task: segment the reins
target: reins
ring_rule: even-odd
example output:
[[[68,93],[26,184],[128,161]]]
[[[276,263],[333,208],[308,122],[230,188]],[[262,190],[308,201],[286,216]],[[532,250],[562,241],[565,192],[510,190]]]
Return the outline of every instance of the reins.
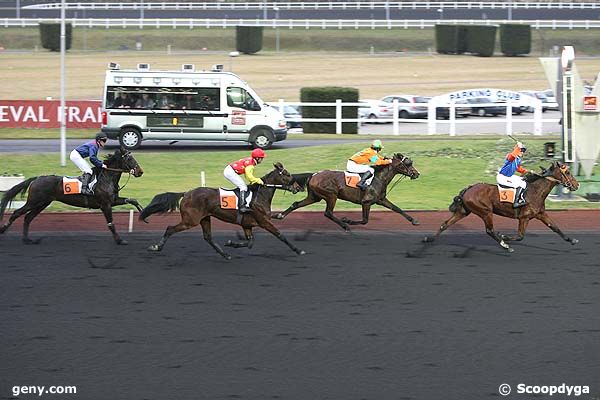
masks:
[[[128,173],[128,177],[127,180],[123,186],[119,187],[118,186],[117,193],[125,187],[128,183],[131,177],[131,170],[127,170],[115,168],[107,167],[105,168],[103,168],[103,170],[115,172],[124,173]]]

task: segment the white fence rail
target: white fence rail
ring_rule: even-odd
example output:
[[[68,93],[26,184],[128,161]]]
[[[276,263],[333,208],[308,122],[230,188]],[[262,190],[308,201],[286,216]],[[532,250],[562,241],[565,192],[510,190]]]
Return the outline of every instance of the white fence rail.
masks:
[[[450,9],[575,9],[600,9],[600,4],[595,2],[530,2],[496,1],[461,2],[457,1],[427,2],[400,2],[394,1],[390,2],[380,1],[371,2],[367,1],[348,2],[342,1],[324,1],[322,2],[210,2],[203,3],[181,2],[170,2],[166,3],[156,2],[116,2],[84,3],[70,2],[66,4],[66,9],[81,10],[215,10],[258,10],[269,9],[290,10],[332,10],[375,9],[437,9],[441,8]],[[60,2],[25,6],[23,9],[60,9]]]
[[[530,124],[530,131],[535,135],[542,135],[542,128],[544,123],[557,123],[560,119],[542,117],[542,102],[534,107],[533,118],[521,118],[517,121],[513,120],[512,113],[513,108],[524,104],[509,101],[494,103],[477,103],[475,107],[502,107],[506,109],[504,118],[496,118],[469,120],[468,118],[456,119],[456,107],[465,107],[465,104],[447,103],[449,104],[411,103],[411,106],[428,106],[427,127],[427,134],[431,135],[438,134],[438,125],[449,125],[449,136],[456,136],[458,126],[465,124],[496,124],[500,122],[505,123],[505,135],[512,135],[515,123],[524,124]],[[285,105],[305,107],[323,106],[335,107],[335,118],[291,118],[286,120],[290,122],[327,122],[336,124],[336,134],[342,134],[342,123],[359,123],[373,122],[367,118],[343,118],[343,107],[355,107],[364,106],[366,103],[344,103],[339,99],[331,103],[286,102],[282,98],[276,103],[280,110],[284,110]],[[395,99],[392,105],[392,119],[377,119],[377,122],[392,122],[392,135],[400,135],[400,122],[424,122],[424,119],[407,119],[399,118],[399,103]],[[436,107],[449,107],[449,120],[440,122],[436,117]]]
[[[299,29],[399,29],[418,28],[422,29],[432,27],[439,23],[448,24],[495,25],[507,23],[518,24],[528,24],[535,29],[545,28],[558,29],[573,29],[577,28],[590,29],[600,28],[600,20],[476,20],[472,19],[464,20],[435,19],[431,20],[347,20],[338,19],[332,20],[286,19],[274,19],[270,20],[256,19],[151,19],[80,18],[66,20],[75,27],[104,28],[170,28],[174,29],[181,28],[187,29],[200,28],[228,28],[238,26],[260,26],[274,28]],[[42,22],[48,22],[61,23],[59,18],[5,18],[0,20],[0,26],[7,27],[33,27]]]

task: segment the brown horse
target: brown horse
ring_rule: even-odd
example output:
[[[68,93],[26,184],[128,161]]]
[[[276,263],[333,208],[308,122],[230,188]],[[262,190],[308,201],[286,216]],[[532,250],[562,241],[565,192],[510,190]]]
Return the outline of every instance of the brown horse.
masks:
[[[545,208],[545,200],[556,185],[561,184],[573,191],[577,190],[579,186],[578,182],[569,170],[568,166],[555,162],[547,169],[542,168],[542,174],[529,174],[524,178],[528,183],[526,197],[527,205],[514,209],[512,203],[506,203],[500,202],[497,186],[492,184],[479,183],[465,188],[454,199],[449,209],[454,214],[443,223],[434,237],[425,237],[424,242],[433,242],[445,229],[472,213],[476,214],[484,221],[487,234],[493,238],[504,248],[510,252],[514,251],[505,241],[523,241],[529,221],[534,218],[539,220],[567,241],[574,245],[579,240],[570,238],[563,233],[547,214]],[[493,214],[519,220],[518,234],[516,237],[503,235],[494,231],[493,222]]]
[[[392,163],[382,166],[376,166],[373,181],[364,191],[358,188],[350,187],[346,185],[344,172],[327,170],[321,171],[315,174],[309,179],[307,184],[308,192],[307,197],[299,202],[295,202],[285,211],[274,216],[277,219],[283,219],[290,213],[299,208],[324,200],[326,204],[325,216],[333,221],[346,231],[350,231],[349,225],[368,224],[370,209],[373,204],[378,204],[402,215],[415,226],[420,223],[386,198],[387,188],[392,179],[399,174],[415,179],[419,177],[419,172],[413,165],[413,161],[399,153],[395,153],[392,158]],[[339,219],[332,213],[338,198],[357,204],[362,204],[362,220],[356,221],[345,218]]]
[[[200,224],[203,231],[204,238],[220,255],[229,260],[231,256],[223,251],[212,239],[211,228],[211,216],[226,222],[243,226],[246,242],[237,243],[230,241],[226,245],[233,247],[245,247],[252,248],[254,241],[252,228],[258,226],[270,232],[299,255],[306,253],[294,246],[271,222],[271,202],[277,188],[289,190],[295,193],[299,190],[299,186],[281,163],[274,163],[275,169],[261,179],[266,185],[250,185],[249,189],[254,193],[250,213],[238,214],[238,210],[222,209],[220,203],[219,189],[200,187],[184,193],[165,193],[156,195],[148,206],[142,212],[139,218],[144,221],[149,215],[180,209],[181,217],[181,222],[174,226],[168,226],[161,240],[156,244],[149,247],[149,251],[161,251],[169,237],[175,233],[189,229]]]

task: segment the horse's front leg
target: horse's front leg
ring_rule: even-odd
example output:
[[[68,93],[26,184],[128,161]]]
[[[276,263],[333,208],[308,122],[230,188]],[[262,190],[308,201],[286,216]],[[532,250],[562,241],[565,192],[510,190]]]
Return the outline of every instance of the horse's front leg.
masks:
[[[112,206],[116,206],[128,204],[135,206],[138,211],[141,212],[143,211],[143,207],[141,205],[136,199],[130,198],[117,197],[115,201],[113,202]]]
[[[266,230],[271,233],[276,237],[287,245],[291,249],[299,255],[307,254],[302,250],[293,245],[270,221],[265,218],[261,218],[256,220],[260,227]]]
[[[120,245],[126,245],[129,243],[128,242],[120,238],[119,234],[117,233],[113,223],[112,209],[111,205],[102,205],[101,209],[105,217],[107,224],[108,227],[111,232],[116,243]]]
[[[419,221],[402,210],[402,209],[395,205],[385,197],[383,199],[377,202],[377,204],[385,207],[397,213],[398,213],[407,219],[413,226],[420,225]]]
[[[246,240],[245,242],[237,242],[230,240],[228,240],[225,244],[225,246],[237,248],[243,247],[252,248],[254,243],[254,238],[251,226],[247,228],[243,228]]]
[[[362,220],[360,221],[351,220],[345,217],[341,218],[341,221],[350,225],[364,225],[368,223],[370,211],[371,203],[363,203],[362,206]]]
[[[536,218],[543,222],[546,225],[553,231],[566,241],[570,242],[573,246],[579,242],[578,240],[574,238],[570,238],[561,231],[560,229],[552,219],[548,216],[546,212],[543,212],[536,217]]]
[[[525,235],[526,229],[530,220],[529,218],[521,218],[523,219],[519,219],[518,236],[513,236],[501,235],[501,238],[506,241],[521,241],[523,240]]]

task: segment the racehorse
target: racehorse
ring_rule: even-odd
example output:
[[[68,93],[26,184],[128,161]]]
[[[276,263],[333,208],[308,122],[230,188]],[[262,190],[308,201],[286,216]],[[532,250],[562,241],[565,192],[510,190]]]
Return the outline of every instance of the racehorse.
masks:
[[[93,195],[71,194],[64,194],[63,183],[63,177],[54,175],[33,177],[15,186],[5,193],[0,203],[0,222],[8,205],[20,192],[21,196],[29,189],[26,204],[12,213],[8,221],[0,227],[0,234],[5,232],[17,218],[25,214],[22,241],[27,244],[36,244],[41,241],[29,239],[29,225],[37,215],[54,201],[58,201],[73,206],[94,209],[101,209],[116,243],[122,245],[127,245],[126,241],[120,238],[113,224],[112,207],[117,205],[132,204],[141,212],[142,208],[136,199],[125,198],[119,197],[119,183],[122,173],[129,173],[136,177],[140,177],[144,172],[130,152],[118,148],[115,153],[106,157],[105,164],[107,168],[94,167],[93,172],[97,179]]]
[[[285,211],[274,216],[277,219],[282,219],[296,209],[324,200],[326,204],[325,216],[333,221],[346,231],[350,231],[349,225],[368,224],[370,209],[373,204],[378,204],[402,215],[414,225],[419,225],[418,221],[388,200],[386,196],[387,188],[393,177],[399,174],[415,179],[419,177],[419,172],[413,165],[412,160],[397,152],[392,158],[392,163],[381,166],[375,166],[375,173],[372,183],[363,191],[358,188],[347,186],[344,172],[327,170],[321,171],[311,176],[307,183],[307,197],[299,202],[295,202]],[[356,221],[345,218],[339,219],[332,213],[338,198],[357,204],[362,204],[362,220]]]
[[[222,209],[221,205],[219,189],[202,187],[180,193],[165,193],[156,195],[148,206],[140,214],[139,218],[144,221],[149,215],[180,209],[181,222],[174,226],[168,226],[163,236],[158,243],[149,247],[149,251],[161,251],[169,237],[175,233],[189,229],[200,224],[202,228],[204,239],[225,259],[230,260],[231,256],[223,251],[221,247],[213,241],[211,230],[211,217],[233,224],[241,225],[244,231],[246,241],[240,243],[229,241],[226,245],[233,247],[245,247],[252,248],[254,243],[252,228],[258,226],[266,230],[283,242],[295,252],[300,255],[306,253],[293,245],[271,222],[271,204],[276,188],[289,190],[295,193],[300,189],[290,174],[280,162],[273,164],[275,169],[262,178],[265,185],[248,185],[253,194],[251,213],[240,214],[236,209]]]
[[[542,168],[541,174],[527,174],[524,179],[528,182],[526,196],[527,204],[520,208],[513,208],[512,202],[500,202],[500,197],[496,185],[481,183],[475,184],[464,189],[454,199],[448,209],[454,214],[443,223],[434,237],[425,237],[424,242],[433,242],[445,229],[472,213],[476,214],[484,221],[486,232],[504,248],[510,252],[515,251],[505,241],[523,241],[528,224],[531,219],[538,219],[572,245],[576,244],[579,240],[567,237],[547,214],[545,208],[545,200],[556,185],[560,184],[572,191],[578,190],[579,184],[566,165],[555,162],[547,169]],[[493,222],[493,214],[519,220],[518,234],[516,237],[503,235],[494,231]]]

